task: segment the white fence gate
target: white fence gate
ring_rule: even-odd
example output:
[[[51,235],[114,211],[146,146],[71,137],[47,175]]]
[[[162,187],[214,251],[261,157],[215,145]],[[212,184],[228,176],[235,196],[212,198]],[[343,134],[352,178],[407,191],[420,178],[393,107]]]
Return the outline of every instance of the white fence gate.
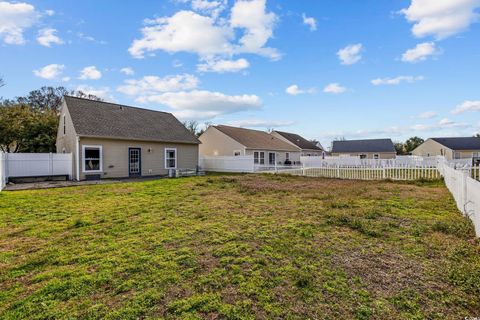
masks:
[[[1,153],[0,158],[0,190],[4,188],[9,178],[37,177],[68,176],[70,180],[72,176],[72,154],[36,153]]]

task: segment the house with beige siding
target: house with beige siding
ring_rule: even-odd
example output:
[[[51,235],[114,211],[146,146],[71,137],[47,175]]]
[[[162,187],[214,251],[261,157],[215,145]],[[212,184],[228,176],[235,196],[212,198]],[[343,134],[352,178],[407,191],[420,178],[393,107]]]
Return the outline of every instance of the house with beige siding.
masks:
[[[300,162],[301,151],[295,146],[275,136],[263,131],[234,127],[223,125],[210,126],[199,138],[201,142],[199,148],[200,156],[246,156],[251,155],[255,165],[266,166],[295,164]]]
[[[73,175],[75,180],[156,176],[167,175],[170,170],[185,169],[196,169],[198,164],[198,146],[200,142],[183,124],[170,113],[151,110],[104,102],[65,96],[61,109],[56,145],[57,153],[73,153]]]
[[[444,156],[447,160],[464,159],[480,159],[480,138],[476,137],[448,137],[446,138],[430,138],[416,148],[412,152],[413,155],[426,157],[433,156]]]
[[[392,159],[396,158],[396,151],[393,143],[391,139],[365,139],[361,140],[349,140],[333,141],[331,153],[332,156],[357,157],[361,159]]]
[[[325,156],[325,151],[322,146],[318,142],[318,144],[313,143],[310,141],[297,134],[293,133],[286,132],[274,130],[270,134],[290,144],[295,147],[301,152],[301,156]]]

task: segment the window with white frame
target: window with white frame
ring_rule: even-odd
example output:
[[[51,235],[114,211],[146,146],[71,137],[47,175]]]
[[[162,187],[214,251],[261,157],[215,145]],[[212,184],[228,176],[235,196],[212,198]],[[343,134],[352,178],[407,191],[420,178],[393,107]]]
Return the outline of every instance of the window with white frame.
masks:
[[[177,165],[177,150],[174,148],[166,148],[165,151],[165,168],[168,169],[176,169]]]
[[[66,115],[63,115],[63,133],[65,136],[66,132]]]
[[[286,156],[286,161],[289,161],[289,155],[290,155],[287,151]]]
[[[359,157],[361,159],[366,159],[367,157],[367,155],[365,154],[360,154]]]
[[[374,156],[374,159],[379,159],[379,154],[374,154],[373,158]]]
[[[239,150],[234,150],[233,154],[234,152],[234,156],[240,156],[241,155],[241,151]]]
[[[102,172],[103,169],[102,164],[102,146],[96,145],[83,145],[83,171],[86,172]]]
[[[254,164],[258,164],[263,165],[265,164],[265,152],[254,152]]]
[[[453,159],[461,159],[461,153],[459,152],[454,152],[453,155]]]

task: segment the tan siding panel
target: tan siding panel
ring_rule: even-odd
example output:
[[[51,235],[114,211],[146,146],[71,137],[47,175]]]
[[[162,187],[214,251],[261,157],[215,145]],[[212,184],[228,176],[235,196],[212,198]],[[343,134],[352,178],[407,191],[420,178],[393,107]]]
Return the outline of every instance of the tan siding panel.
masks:
[[[129,176],[129,162],[128,148],[141,148],[141,160],[142,176],[148,176],[165,175],[169,173],[165,166],[165,148],[177,148],[177,169],[195,169],[198,164],[198,145],[161,143],[155,142],[146,142],[122,140],[103,139],[93,138],[81,138],[80,145],[80,151],[83,152],[83,145],[101,145],[103,149],[103,169],[102,178],[121,178]],[[85,173],[83,173],[83,161],[81,161],[81,179],[85,179]]]

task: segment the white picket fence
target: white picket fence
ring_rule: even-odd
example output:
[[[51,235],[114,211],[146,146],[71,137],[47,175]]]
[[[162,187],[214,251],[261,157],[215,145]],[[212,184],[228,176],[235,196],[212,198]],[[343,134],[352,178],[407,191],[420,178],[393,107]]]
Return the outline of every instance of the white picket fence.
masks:
[[[403,156],[398,156],[393,159],[361,159],[358,157],[309,157],[301,156],[300,161],[304,167],[311,168],[334,166],[347,167],[361,167],[365,168],[369,167],[373,168],[384,167],[436,167],[438,158],[434,157]]]
[[[72,174],[72,154],[36,153],[2,153],[0,157],[0,190],[4,188],[9,178],[37,177],[68,176],[71,180]]]
[[[275,172],[280,173],[306,176],[311,177],[319,177],[345,179],[362,180],[383,180],[387,179],[394,180],[418,180],[422,179],[427,180],[441,179],[441,175],[436,167],[426,166],[419,167],[399,166],[380,166],[376,167],[370,166],[337,166],[331,165],[329,166],[308,168],[308,167],[288,169],[280,169]]]

